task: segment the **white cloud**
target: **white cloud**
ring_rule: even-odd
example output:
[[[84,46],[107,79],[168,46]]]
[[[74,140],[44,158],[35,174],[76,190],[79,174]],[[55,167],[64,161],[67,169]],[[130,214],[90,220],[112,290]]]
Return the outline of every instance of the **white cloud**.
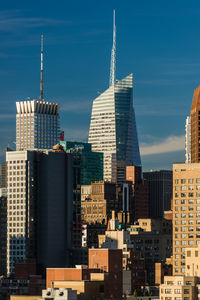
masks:
[[[30,28],[39,27],[61,25],[70,23],[63,20],[57,19],[46,18],[36,17],[23,17],[22,15],[22,11],[18,10],[12,10],[8,11],[1,11],[0,14],[0,31],[2,31],[9,32],[18,30],[24,28]]]
[[[140,147],[140,152],[142,156],[157,154],[172,152],[175,152],[184,150],[185,146],[185,137],[183,136],[170,136],[160,142],[151,144],[147,144],[143,143]]]

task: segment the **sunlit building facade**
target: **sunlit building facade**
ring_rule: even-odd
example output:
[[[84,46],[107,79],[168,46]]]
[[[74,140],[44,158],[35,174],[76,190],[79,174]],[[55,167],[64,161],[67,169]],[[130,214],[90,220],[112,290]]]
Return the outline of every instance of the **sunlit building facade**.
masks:
[[[187,163],[191,163],[191,117],[188,116],[186,119],[185,130],[185,162]]]
[[[24,101],[16,102],[17,111],[16,120],[16,150],[19,151],[23,150],[42,149],[52,149],[53,145],[57,144],[59,140],[60,130],[59,115],[60,105],[57,103],[52,103],[44,101],[38,100],[32,100],[28,101]]]
[[[93,102],[90,126],[88,142],[92,144],[92,150],[96,152],[103,152],[104,156],[104,180],[119,183],[125,182],[125,169],[127,165],[133,165],[140,166],[141,164],[138,142],[135,115],[133,105],[133,74],[131,74],[119,81],[118,81],[95,99]]]
[[[174,164],[173,167],[173,275],[185,275],[186,271],[186,264],[185,260],[186,252],[187,248],[197,247],[200,243],[200,163],[188,163],[186,164]]]

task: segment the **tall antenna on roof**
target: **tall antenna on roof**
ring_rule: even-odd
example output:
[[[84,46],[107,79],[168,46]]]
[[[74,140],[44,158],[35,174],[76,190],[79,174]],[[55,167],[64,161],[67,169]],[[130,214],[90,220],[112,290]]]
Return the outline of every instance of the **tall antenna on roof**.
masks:
[[[40,88],[40,100],[42,101],[44,100],[43,89],[43,33],[41,36],[41,73]]]
[[[111,57],[110,74],[110,79],[109,86],[114,86],[115,82],[115,77],[116,65],[115,67],[116,63],[116,33],[115,16],[115,10],[114,8],[113,15],[113,44],[111,53]]]

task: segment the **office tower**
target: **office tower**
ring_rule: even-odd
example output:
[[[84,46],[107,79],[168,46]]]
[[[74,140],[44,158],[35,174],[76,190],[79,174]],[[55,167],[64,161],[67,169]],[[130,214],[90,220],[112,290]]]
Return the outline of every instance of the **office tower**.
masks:
[[[60,106],[58,103],[54,103],[46,101],[44,101],[43,88],[43,37],[42,35],[41,46],[41,71],[40,94],[40,99],[38,100],[34,99],[32,100],[16,102],[17,113],[16,118],[16,150],[19,151],[23,150],[44,149],[51,149],[54,145],[58,143],[60,137],[59,116]]]
[[[88,142],[92,144],[92,150],[96,152],[103,152],[104,156],[104,180],[119,183],[125,182],[125,167],[128,165],[141,165],[137,135],[135,115],[133,107],[133,73],[120,80],[115,82],[115,23],[114,21],[113,43],[111,67],[110,87],[96,98],[93,102],[90,125]]]
[[[17,109],[16,122],[16,150],[19,151],[23,150],[44,149],[51,149],[59,140],[59,115],[60,105],[56,103],[50,103],[45,101],[37,100],[31,100],[29,101],[24,101],[16,102]]]
[[[133,219],[136,220],[140,218],[148,218],[149,216],[149,186],[148,181],[142,178],[142,168],[139,166],[127,166],[126,169],[126,177],[127,183],[123,185],[123,205],[122,207],[123,211],[130,211],[131,215],[133,215]],[[130,207],[130,209],[126,208]],[[130,194],[130,199],[129,197]]]
[[[173,167],[173,275],[184,275],[186,271],[185,260],[186,251],[188,247],[196,247],[200,242],[200,164],[198,163],[186,164],[174,164]]]
[[[60,266],[67,264],[68,254],[68,249],[71,248],[71,226],[72,194],[71,189],[72,185],[71,180],[72,166],[71,155],[64,152],[57,147],[50,151],[41,152],[33,151],[11,151],[6,153],[6,159],[8,167],[8,186],[7,209],[8,220],[7,225],[7,275],[14,273],[14,265],[16,261],[22,261],[31,258],[36,258],[37,263],[43,270],[47,267]]]
[[[187,163],[191,163],[191,117],[188,116],[186,119],[185,130],[185,162]]]
[[[143,175],[144,179],[146,179],[149,183],[149,217],[154,218],[163,216],[164,211],[170,210],[171,206],[172,190],[172,171],[168,170],[158,170],[156,171],[144,172]]]
[[[200,86],[196,88],[194,92],[192,104],[191,109],[191,162],[194,163],[200,162]]]
[[[81,211],[81,185],[90,185],[92,181],[96,181],[103,180],[103,154],[98,152],[93,152],[91,149],[91,144],[87,143],[83,143],[74,141],[61,141],[60,143],[66,152],[71,154],[73,161],[72,173],[73,195],[73,218],[72,239],[73,247],[77,248],[82,246],[82,232]]]
[[[6,276],[7,272],[7,195],[5,194],[0,196],[0,275],[2,275]],[[4,189],[6,188],[1,188]]]
[[[75,162],[76,160],[76,165],[80,165],[80,184],[83,185],[90,185],[92,181],[99,181],[103,180],[103,153],[96,152],[92,151],[91,146],[91,144],[87,143],[72,141],[61,141],[60,144],[64,149],[67,153],[71,153],[74,158]]]

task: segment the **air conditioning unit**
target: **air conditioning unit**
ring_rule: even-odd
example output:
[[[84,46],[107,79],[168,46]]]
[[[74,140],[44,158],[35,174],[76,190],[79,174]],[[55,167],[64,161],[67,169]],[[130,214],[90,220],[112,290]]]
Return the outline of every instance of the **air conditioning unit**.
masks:
[[[53,300],[55,295],[55,290],[54,290],[50,288],[46,289],[48,290],[42,290],[42,298],[46,299],[44,300],[48,299],[52,299]]]

